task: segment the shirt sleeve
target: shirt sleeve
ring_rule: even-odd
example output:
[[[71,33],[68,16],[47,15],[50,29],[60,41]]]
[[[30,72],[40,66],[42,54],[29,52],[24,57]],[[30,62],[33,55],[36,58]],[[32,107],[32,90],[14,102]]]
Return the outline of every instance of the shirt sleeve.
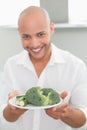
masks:
[[[15,130],[19,130],[19,125],[21,121],[20,122],[21,118],[20,117],[17,121],[13,122],[9,122],[5,119],[3,115],[3,111],[7,104],[8,100],[8,95],[10,91],[11,93],[12,89],[10,86],[11,86],[10,83],[11,85],[10,79],[11,81],[11,76],[9,72],[9,69],[6,69],[5,74],[3,77],[1,82],[0,83],[0,130],[8,130],[6,129],[11,130],[9,129]],[[6,67],[8,67],[7,65]]]
[[[82,61],[81,64],[78,65],[78,68],[76,73],[75,82],[76,80],[74,87],[75,88],[72,90],[70,102],[72,107],[73,106],[75,108],[77,108],[81,110],[84,114],[86,118],[86,120],[87,120],[87,100],[86,101],[87,97],[87,67],[86,66]],[[86,121],[86,124],[82,127],[86,127],[87,129],[87,121]]]

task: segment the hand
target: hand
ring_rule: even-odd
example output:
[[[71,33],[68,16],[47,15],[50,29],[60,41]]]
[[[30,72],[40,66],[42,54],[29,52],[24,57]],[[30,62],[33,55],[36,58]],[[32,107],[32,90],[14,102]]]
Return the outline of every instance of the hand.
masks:
[[[68,107],[68,104],[63,101],[60,105],[55,107],[51,108],[45,110],[46,114],[55,119],[60,119],[63,115],[64,117],[65,112]],[[64,99],[65,99],[65,97],[69,94],[65,91],[61,93],[61,98]]]
[[[11,122],[15,121],[26,111],[28,110],[18,108],[13,106],[8,103],[6,107],[3,112],[3,114],[6,120]],[[8,99],[8,100],[14,97],[15,96],[19,95],[19,92],[18,91],[14,91],[10,93],[9,92]]]
[[[76,128],[80,127],[86,123],[86,118],[83,112],[79,109],[74,108],[68,105],[69,104],[65,102],[65,100],[63,100],[63,102],[58,106],[48,109],[45,110],[47,114],[48,115],[53,118],[55,119],[59,119],[63,121],[65,123],[74,128]],[[61,93],[61,95],[62,99],[66,99],[64,98],[69,94],[66,92],[65,92]]]
[[[15,90],[16,91],[12,91],[12,92],[8,94],[8,100],[20,94],[19,92]]]
[[[63,117],[65,113],[68,106],[68,104],[64,102],[60,105],[52,108],[46,109],[45,110],[46,114],[55,119],[61,119],[61,117]]]
[[[27,110],[15,107],[9,104],[8,104],[6,108],[7,112],[11,114],[12,115],[14,115],[14,117],[18,117],[22,115],[26,110],[27,112]]]
[[[26,110],[18,108],[13,106],[8,103],[7,109],[8,107],[8,109],[12,114],[19,115],[19,116],[25,112]],[[14,91],[10,93],[9,92],[8,99],[14,98],[12,97],[16,96],[20,94],[19,92],[15,90],[16,91]]]
[[[26,110],[18,108],[13,106],[8,103],[8,109],[9,109],[11,113],[19,115],[23,114]],[[15,90],[16,91],[14,91],[10,93],[9,92],[8,99],[14,98],[12,97],[16,96],[20,94],[19,92]]]

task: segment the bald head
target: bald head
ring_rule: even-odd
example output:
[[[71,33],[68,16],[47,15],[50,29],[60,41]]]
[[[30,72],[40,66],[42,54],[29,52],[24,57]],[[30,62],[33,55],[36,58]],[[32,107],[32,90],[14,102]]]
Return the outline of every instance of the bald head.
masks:
[[[23,18],[28,17],[35,16],[40,17],[38,16],[42,16],[48,21],[46,22],[50,23],[50,20],[48,12],[44,9],[40,7],[36,6],[31,6],[27,8],[22,11],[19,17],[18,24],[19,26],[19,24]]]
[[[51,36],[53,35],[54,31],[54,27],[53,23],[50,23],[50,19],[48,14],[47,11],[40,7],[35,6],[31,6],[22,11],[19,17],[18,26],[18,30],[21,37],[24,49],[26,49],[29,53],[29,54],[31,57],[32,61],[36,63],[36,61],[40,59],[44,59],[45,55],[48,55],[46,56],[47,58],[45,59],[49,58],[49,57],[51,50],[51,45],[50,47],[51,41]]]

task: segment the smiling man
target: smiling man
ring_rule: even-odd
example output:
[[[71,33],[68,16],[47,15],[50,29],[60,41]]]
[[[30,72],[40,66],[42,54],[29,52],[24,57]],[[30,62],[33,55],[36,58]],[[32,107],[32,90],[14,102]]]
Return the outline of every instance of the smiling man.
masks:
[[[38,76],[39,76],[42,71],[47,63],[48,63],[51,53],[51,39],[50,39],[54,31],[54,24],[49,22],[51,21],[50,20],[48,15],[47,12],[40,8],[39,9],[34,7],[33,7],[28,10],[24,10],[20,15],[20,17],[18,23],[19,26],[18,27],[19,31],[22,41],[23,46],[26,51],[27,49],[27,51],[34,66]],[[39,71],[38,73],[38,69],[39,67]]]
[[[62,50],[58,48],[52,43],[51,42],[51,38],[54,33],[54,24],[51,22],[48,14],[47,11],[40,7],[32,6],[30,6],[21,12],[18,22],[18,29],[21,39],[24,50],[19,54],[10,58],[7,62],[4,69],[4,77],[5,89],[3,92],[3,102],[1,106],[1,128],[0,130],[19,130],[19,128],[22,130],[68,130],[66,129],[70,130],[73,128],[71,127],[76,128],[85,127],[86,122],[87,118],[87,101],[84,99],[87,99],[87,70],[86,66],[82,60],[76,57],[70,53],[66,51]],[[30,88],[36,86],[47,87],[55,89],[59,92],[61,96],[64,101],[59,105],[55,107],[44,110],[43,109],[35,112],[34,110],[27,110],[19,108],[14,107],[10,104],[9,104],[7,100],[11,99],[13,97],[22,93],[24,93]]]

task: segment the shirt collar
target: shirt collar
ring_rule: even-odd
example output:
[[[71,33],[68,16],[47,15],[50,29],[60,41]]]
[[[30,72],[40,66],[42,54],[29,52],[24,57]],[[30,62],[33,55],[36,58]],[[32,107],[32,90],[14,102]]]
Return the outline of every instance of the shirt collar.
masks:
[[[55,45],[51,44],[52,48],[52,53],[51,58],[49,64],[52,65],[55,63],[65,63],[65,60],[62,54],[63,54],[62,50],[56,47]],[[29,68],[31,67],[32,63],[28,55],[28,53],[25,49],[21,54],[20,52],[20,58],[17,62],[17,64],[19,64]]]
[[[65,60],[63,56],[63,51],[55,46],[55,45],[52,44],[52,53],[50,61],[50,64],[59,63],[65,63]]]
[[[18,59],[17,64],[19,65],[23,65],[23,66],[31,69],[32,63],[30,59],[27,51],[26,50],[22,51],[19,55],[20,59]]]

